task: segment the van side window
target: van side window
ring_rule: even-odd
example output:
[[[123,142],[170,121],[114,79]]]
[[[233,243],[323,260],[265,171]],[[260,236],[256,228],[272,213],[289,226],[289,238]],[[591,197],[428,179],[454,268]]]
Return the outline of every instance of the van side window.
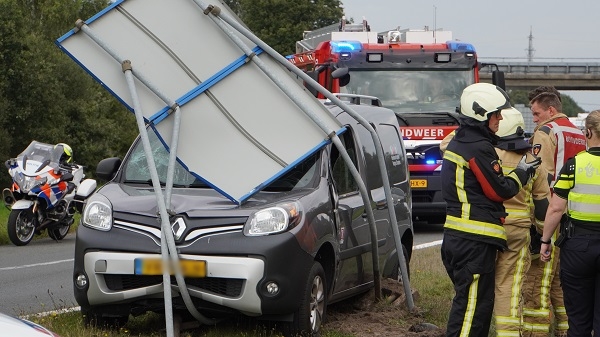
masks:
[[[385,162],[390,184],[394,185],[408,180],[408,173],[406,170],[406,163],[405,152],[397,125],[383,124],[372,125],[379,137],[383,149]],[[383,186],[380,169],[377,163],[377,152],[370,133],[364,128],[358,127],[356,128],[365,156],[367,162],[371,161],[374,163],[366,165],[366,171],[364,174],[368,180],[367,184],[370,189],[375,189]]]
[[[331,154],[332,168],[332,176],[339,195],[342,195],[358,191],[358,186],[347,165],[343,158],[340,154],[336,146],[332,145],[331,149],[332,155]],[[339,137],[347,152],[356,168],[356,151],[353,137],[350,129],[349,129]]]
[[[378,130],[379,137],[384,149],[386,168],[392,185],[405,181],[408,179],[405,162],[406,162],[404,147],[400,140],[401,138],[399,134],[398,128],[392,125],[384,124],[380,124]]]

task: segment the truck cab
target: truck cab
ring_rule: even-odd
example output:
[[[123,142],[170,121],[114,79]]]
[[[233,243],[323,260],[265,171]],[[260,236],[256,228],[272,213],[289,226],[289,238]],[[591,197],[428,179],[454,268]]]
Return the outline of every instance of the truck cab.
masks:
[[[474,46],[468,43],[452,40],[452,32],[439,30],[391,30],[380,33],[372,32],[365,19],[362,23],[348,24],[343,17],[340,23],[305,33],[303,40],[297,42],[297,53],[288,57],[289,61],[299,67],[331,92],[355,95],[366,95],[378,98],[382,106],[391,109],[396,113],[407,154],[413,199],[413,220],[441,223],[445,221],[446,205],[441,195],[441,188],[439,175],[442,161],[439,145],[443,138],[459,126],[456,112],[463,89],[471,84],[479,82],[479,68],[487,65],[478,62]],[[503,74],[495,70],[493,74],[494,83],[503,87]],[[319,98],[319,93],[313,92]]]

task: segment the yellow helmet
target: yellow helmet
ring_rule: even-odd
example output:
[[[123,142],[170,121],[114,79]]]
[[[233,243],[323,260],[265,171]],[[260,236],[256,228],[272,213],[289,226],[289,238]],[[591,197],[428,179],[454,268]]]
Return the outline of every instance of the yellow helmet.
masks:
[[[64,143],[59,143],[55,145],[55,149],[59,148],[57,147],[62,147],[62,153],[60,158],[60,162],[71,163],[73,159],[73,153],[72,149],[68,144]]]
[[[490,114],[500,110],[512,108],[509,101],[509,97],[505,91],[499,87],[488,83],[477,83],[470,85],[464,89],[460,99],[460,111],[464,116],[483,122],[488,120]]]
[[[499,123],[499,127],[496,136],[505,139],[523,138],[525,130],[525,124],[523,116],[521,112],[514,108],[502,110],[503,119]]]

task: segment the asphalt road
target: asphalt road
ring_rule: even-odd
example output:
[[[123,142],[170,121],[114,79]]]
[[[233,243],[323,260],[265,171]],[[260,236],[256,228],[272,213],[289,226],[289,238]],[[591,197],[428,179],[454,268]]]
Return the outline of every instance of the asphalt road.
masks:
[[[57,242],[49,238],[38,239],[25,246],[18,247],[11,244],[0,246],[0,312],[15,315],[20,315],[69,308],[77,305],[73,295],[71,277],[72,279],[74,243],[75,245],[75,234],[70,234],[62,240]]]
[[[56,242],[49,238],[35,240],[23,247],[18,247],[11,244],[0,246],[0,312],[16,315],[22,315],[71,308],[77,306],[72,289],[72,280],[73,256],[75,241],[75,234],[70,234],[60,242]],[[436,224],[415,223],[415,246],[424,245],[441,240],[443,225]]]

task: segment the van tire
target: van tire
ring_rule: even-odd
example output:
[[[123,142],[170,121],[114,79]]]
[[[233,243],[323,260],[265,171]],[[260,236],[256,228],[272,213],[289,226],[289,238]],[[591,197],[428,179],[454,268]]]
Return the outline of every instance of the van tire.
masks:
[[[283,333],[287,336],[299,336],[316,337],[320,336],[321,331],[321,327],[325,319],[327,306],[327,291],[328,287],[326,281],[324,269],[319,262],[315,261],[306,280],[306,286],[303,293],[298,310],[294,315],[293,320],[287,327]]]
[[[400,263],[397,259],[395,266],[394,266],[392,274],[390,278],[398,281],[402,281],[401,276],[400,267]],[[410,281],[410,258],[408,254],[408,250],[404,244],[402,244],[402,247],[403,253],[406,263],[408,278]]]

